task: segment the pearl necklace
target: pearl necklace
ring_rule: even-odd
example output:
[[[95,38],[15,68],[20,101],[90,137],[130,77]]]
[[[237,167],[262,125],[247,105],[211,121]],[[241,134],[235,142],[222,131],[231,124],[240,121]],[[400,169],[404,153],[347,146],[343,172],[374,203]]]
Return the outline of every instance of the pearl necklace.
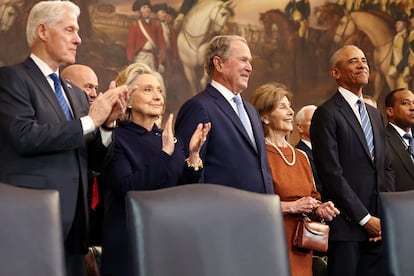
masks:
[[[292,157],[292,162],[289,162],[279,148],[267,138],[265,138],[266,145],[267,144],[268,144],[274,147],[281,156],[283,160],[288,166],[292,166],[294,165],[296,160],[296,156],[294,148],[288,143],[287,143],[289,148],[291,149],[293,158]]]

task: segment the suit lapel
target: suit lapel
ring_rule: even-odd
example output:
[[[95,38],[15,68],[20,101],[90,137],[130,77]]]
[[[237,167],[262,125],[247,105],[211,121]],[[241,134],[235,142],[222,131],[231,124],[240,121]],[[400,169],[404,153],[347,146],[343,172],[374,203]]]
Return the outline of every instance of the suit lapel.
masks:
[[[245,104],[245,108],[248,115],[250,119],[252,127],[254,138],[255,136],[256,145],[258,152],[260,152],[266,149],[258,148],[265,144],[264,143],[260,143],[264,136],[263,130],[260,128],[261,124],[261,122],[258,117],[256,109],[251,105],[249,104]]]
[[[373,113],[374,108],[367,105],[366,104],[367,108],[368,115],[370,119],[373,133],[374,139],[374,150],[375,156],[379,156],[381,154],[377,151],[379,151],[383,149],[383,147],[380,143],[380,141],[379,139],[375,139],[375,137],[379,137],[381,136],[381,132],[380,128],[382,129],[385,127],[384,126],[381,119],[381,123],[378,123],[378,120],[375,120],[375,117]]]
[[[312,149],[307,146],[309,145],[305,144],[302,140],[300,140],[296,147],[296,148],[300,149],[304,151],[308,157],[310,161],[313,161],[313,156]]]
[[[355,133],[358,138],[368,157],[371,159],[371,157],[366,140],[365,136],[360,123],[359,122],[355,114],[351,108],[348,103],[338,91],[335,95],[335,99],[338,106],[338,108],[340,112],[351,127]],[[375,144],[375,134],[373,131],[374,137],[374,142]],[[377,148],[376,145],[374,144],[374,147]],[[372,126],[372,122],[371,120],[371,124]]]
[[[215,98],[215,102],[217,105],[223,112],[232,122],[233,124],[240,133],[243,138],[248,142],[250,146],[254,149],[254,147],[251,142],[246,130],[245,129],[238,116],[232,107],[224,97],[215,88],[210,85],[208,85],[208,90],[211,96]],[[251,112],[246,109],[246,111],[251,121],[252,126],[254,135],[256,139],[256,135],[257,131],[254,126],[254,123],[251,118],[252,118]]]
[[[396,152],[397,154],[401,159],[403,165],[406,169],[406,170],[411,176],[414,180],[414,171],[412,170],[413,166],[413,164],[411,158],[409,154],[407,154],[407,145],[405,145],[401,139],[399,134],[391,125],[387,125],[386,130],[386,135],[388,136],[390,143],[389,143],[392,148],[392,150]]]
[[[74,117],[75,118],[80,118],[80,117],[85,115],[86,114],[82,114],[82,107],[83,105],[79,103],[79,97],[80,95],[81,97],[85,95],[87,101],[88,100],[84,92],[79,90],[79,91],[75,90],[75,88],[69,83],[63,79],[61,79],[62,86],[64,90],[71,107]]]
[[[35,93],[43,93],[44,97],[49,103],[49,104],[61,120],[66,121],[66,117],[58,101],[54,91],[50,85],[46,78],[38,67],[31,58],[27,58],[24,62],[24,66],[27,70],[27,76],[31,79],[33,84],[36,85],[39,91]]]

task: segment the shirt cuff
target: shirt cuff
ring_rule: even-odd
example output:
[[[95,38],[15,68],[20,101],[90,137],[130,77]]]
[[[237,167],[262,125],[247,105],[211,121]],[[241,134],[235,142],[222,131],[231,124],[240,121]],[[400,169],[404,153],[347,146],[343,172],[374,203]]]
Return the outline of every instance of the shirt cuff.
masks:
[[[371,215],[369,214],[368,213],[365,217],[360,220],[359,224],[362,226],[363,226],[371,219]]]
[[[85,135],[93,132],[94,130],[95,132],[95,126],[93,121],[91,117],[89,116],[85,116],[80,118],[83,131],[83,135]]]

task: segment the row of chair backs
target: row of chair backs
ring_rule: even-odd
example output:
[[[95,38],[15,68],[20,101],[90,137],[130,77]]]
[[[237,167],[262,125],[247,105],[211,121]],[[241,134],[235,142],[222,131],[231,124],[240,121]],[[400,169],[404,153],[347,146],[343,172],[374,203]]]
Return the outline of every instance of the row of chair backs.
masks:
[[[127,212],[133,262],[134,275],[145,276],[249,276],[253,275],[270,276],[286,276],[290,275],[283,220],[279,197],[275,195],[264,195],[212,184],[191,184],[156,191],[138,192],[128,192],[127,197]],[[62,231],[59,209],[59,196],[57,191],[20,188],[0,183],[0,275],[9,276],[48,275],[65,276]]]
[[[278,195],[267,195],[249,192],[220,185],[204,184],[191,184],[161,190],[140,192],[134,191],[127,193],[127,204],[128,226],[131,242],[134,275],[145,276],[160,276],[164,275],[175,276],[249,276],[253,275],[270,276],[285,276],[290,275],[283,219]]]

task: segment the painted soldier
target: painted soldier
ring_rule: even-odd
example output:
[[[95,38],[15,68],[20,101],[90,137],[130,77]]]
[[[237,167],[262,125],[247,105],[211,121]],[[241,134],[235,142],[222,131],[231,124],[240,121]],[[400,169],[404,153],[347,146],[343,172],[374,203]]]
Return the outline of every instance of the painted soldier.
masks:
[[[299,27],[298,32],[299,37],[307,39],[308,18],[310,14],[310,5],[309,0],[290,0],[286,6],[285,8],[285,12],[289,19],[296,23]]]
[[[151,18],[152,10],[152,6],[148,0],[138,0],[133,3],[132,10],[135,11],[140,11],[141,17],[132,23],[129,30],[127,45],[127,58],[130,63],[135,62],[139,62],[147,64],[153,69],[161,72],[164,71],[164,66],[166,54],[165,51],[165,42],[163,36],[162,28],[158,19]]]
[[[408,44],[407,17],[404,12],[397,15],[395,22],[395,29],[396,33],[393,40],[393,47],[392,51],[391,64],[389,74],[394,80],[394,88],[408,88],[408,83],[410,80],[410,74],[408,64],[409,46]]]

